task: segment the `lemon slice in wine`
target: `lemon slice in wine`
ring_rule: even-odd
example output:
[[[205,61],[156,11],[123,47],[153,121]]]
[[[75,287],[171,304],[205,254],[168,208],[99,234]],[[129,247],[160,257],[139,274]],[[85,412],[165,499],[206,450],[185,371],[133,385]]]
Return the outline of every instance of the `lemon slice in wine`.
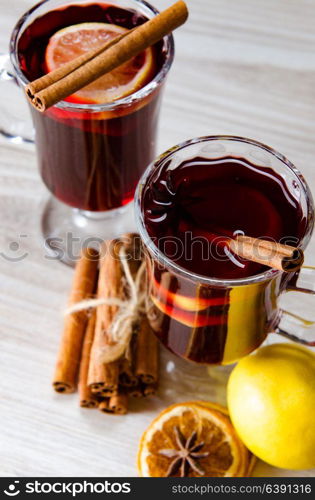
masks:
[[[67,101],[85,103],[109,103],[127,96],[137,91],[149,82],[152,78],[154,74],[154,60],[153,49],[150,47],[130,60],[81,89],[67,99]],[[47,72],[52,71],[75,58],[91,50],[96,49],[108,41],[128,31],[127,29],[113,24],[88,22],[78,24],[64,28],[56,32],[50,39],[47,46],[45,56],[45,63]]]

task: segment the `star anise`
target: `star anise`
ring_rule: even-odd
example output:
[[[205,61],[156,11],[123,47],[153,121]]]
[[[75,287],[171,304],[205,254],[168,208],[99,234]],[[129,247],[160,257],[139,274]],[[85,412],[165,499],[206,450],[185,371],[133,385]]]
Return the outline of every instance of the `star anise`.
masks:
[[[179,470],[180,474],[180,477],[187,477],[190,469],[191,469],[200,475],[204,475],[206,473],[198,463],[198,460],[208,456],[210,452],[200,452],[200,451],[204,445],[204,442],[197,443],[197,432],[193,431],[189,438],[185,440],[185,438],[177,425],[174,429],[175,438],[178,449],[160,449],[159,454],[169,458],[173,458],[166,473],[166,477],[170,477],[176,475]]]

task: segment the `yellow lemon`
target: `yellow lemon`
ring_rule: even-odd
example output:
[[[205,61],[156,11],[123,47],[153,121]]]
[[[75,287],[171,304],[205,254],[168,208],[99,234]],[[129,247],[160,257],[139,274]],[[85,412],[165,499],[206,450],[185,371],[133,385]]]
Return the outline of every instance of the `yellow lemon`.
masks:
[[[262,460],[276,467],[292,469],[307,469],[315,467],[315,427],[314,423],[315,405],[315,354],[309,349],[292,344],[274,344],[260,349],[253,354],[242,359],[232,371],[228,384],[228,406],[232,422],[242,440],[249,450]]]

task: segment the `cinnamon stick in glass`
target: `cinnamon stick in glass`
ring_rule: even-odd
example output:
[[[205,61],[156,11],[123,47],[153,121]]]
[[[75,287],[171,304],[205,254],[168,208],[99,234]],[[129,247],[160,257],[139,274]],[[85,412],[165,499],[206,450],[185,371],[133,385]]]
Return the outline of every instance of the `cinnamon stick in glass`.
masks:
[[[125,392],[121,391],[117,391],[116,393],[109,398],[105,399],[99,403],[98,408],[101,412],[105,413],[122,414],[127,414],[128,404],[128,396]]]
[[[75,58],[67,63],[37,79],[27,85],[26,90],[27,94],[30,99],[35,99],[35,94],[55,83],[67,76],[74,71],[116,43],[126,36],[130,32],[127,32],[117,36],[106,42],[99,47],[91,50],[84,54]]]
[[[276,242],[240,235],[233,239],[228,240],[228,245],[232,252],[242,258],[285,272],[293,272],[299,269],[302,265],[304,261],[304,256],[302,250],[293,246],[285,245]]]
[[[62,338],[53,380],[53,386],[54,390],[60,393],[70,393],[76,390],[83,341],[88,318],[88,311],[79,311],[66,316]],[[82,250],[81,256],[76,265],[69,301],[69,306],[91,297],[95,289],[98,266],[98,252],[90,247]]]
[[[188,12],[186,4],[181,0],[176,3],[150,20],[130,31],[126,35],[118,40],[100,53],[92,56],[87,55],[87,60],[80,64],[76,68],[76,63],[70,62],[72,69],[68,74],[68,68],[64,68],[65,77],[60,77],[63,73],[56,73],[52,72],[49,79],[44,80],[45,87],[43,89],[43,80],[34,82],[26,86],[26,94],[31,104],[40,111],[42,112],[63,99],[71,95],[97,79],[103,75],[111,71],[137,55],[160,40],[185,22],[188,16]],[[42,89],[36,92],[36,88]]]

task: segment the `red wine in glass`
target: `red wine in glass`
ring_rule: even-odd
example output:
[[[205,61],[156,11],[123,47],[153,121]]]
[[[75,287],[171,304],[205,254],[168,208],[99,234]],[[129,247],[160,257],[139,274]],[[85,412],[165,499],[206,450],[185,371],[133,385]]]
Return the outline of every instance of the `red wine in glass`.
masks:
[[[307,221],[301,201],[301,187],[295,180],[290,184],[283,173],[254,163],[245,157],[224,156],[215,158],[189,155],[183,147],[183,151],[171,153],[155,164],[141,186],[139,203],[145,244],[149,241],[160,251],[161,258],[156,258],[153,251],[147,251],[149,309],[150,322],[156,334],[165,346],[173,352],[189,360],[206,364],[223,364],[233,362],[250,352],[262,343],[268,333],[276,328],[280,314],[276,300],[288,277],[276,272],[270,279],[255,279],[269,269],[265,266],[241,259],[230,252],[225,244],[226,238],[241,233],[253,237],[269,239],[296,246],[300,243],[306,233]],[[179,159],[181,154],[188,157]]]
[[[70,98],[65,101],[77,104],[77,108],[55,106],[44,113],[31,109],[36,132],[36,146],[40,171],[44,182],[53,195],[64,203],[76,208],[89,211],[106,211],[126,205],[133,199],[135,188],[142,172],[154,157],[155,151],[157,126],[161,93],[161,86],[135,104],[130,103],[112,111],[102,112],[101,103],[99,112],[86,111],[79,108],[82,103]],[[46,73],[45,53],[50,38],[58,31],[66,27],[82,23],[108,23],[131,29],[145,22],[147,18],[135,10],[102,3],[88,3],[86,4],[73,4],[49,11],[34,20],[22,33],[18,42],[18,56],[21,69],[30,82]],[[151,80],[157,75],[165,62],[166,51],[162,42],[154,46],[154,71]],[[141,66],[141,55],[139,55],[139,66]]]

